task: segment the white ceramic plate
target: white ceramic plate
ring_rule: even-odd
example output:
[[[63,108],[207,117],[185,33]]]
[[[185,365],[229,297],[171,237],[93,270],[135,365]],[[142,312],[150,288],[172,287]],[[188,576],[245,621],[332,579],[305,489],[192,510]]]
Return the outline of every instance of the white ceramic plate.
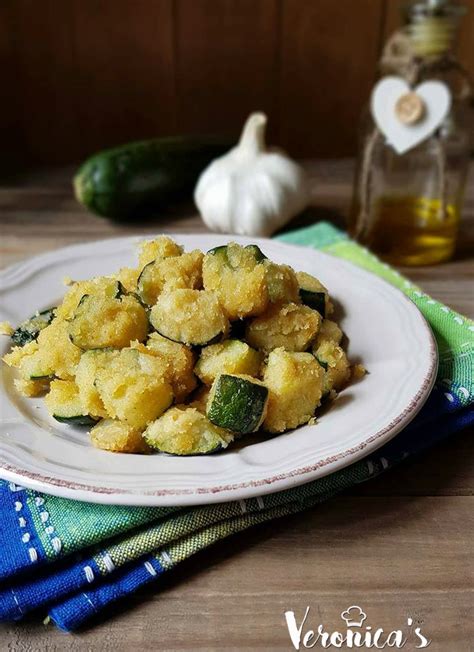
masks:
[[[347,388],[315,424],[271,438],[253,438],[245,445],[211,456],[183,458],[155,454],[147,456],[111,453],[93,448],[85,431],[58,423],[48,416],[41,399],[24,399],[15,392],[12,371],[2,364],[0,395],[0,477],[28,487],[65,497],[107,504],[162,505],[190,505],[242,499],[293,487],[318,478],[350,464],[387,442],[413,418],[427,397],[434,381],[437,364],[436,346],[430,329],[418,309],[399,291],[380,279],[344,261],[310,249],[287,245],[272,241],[233,237],[243,243],[256,242],[269,258],[315,275],[326,285],[340,307],[340,322],[349,339],[349,357],[364,363],[370,373],[363,380]],[[16,324],[34,312],[57,304],[65,292],[62,279],[67,276],[77,280],[114,272],[121,267],[135,264],[136,243],[143,238],[123,238],[69,247],[33,258],[0,273],[0,319]],[[197,248],[204,250],[227,242],[230,237],[215,235],[180,235],[175,238],[188,249]],[[2,355],[9,348],[9,339],[1,337]]]

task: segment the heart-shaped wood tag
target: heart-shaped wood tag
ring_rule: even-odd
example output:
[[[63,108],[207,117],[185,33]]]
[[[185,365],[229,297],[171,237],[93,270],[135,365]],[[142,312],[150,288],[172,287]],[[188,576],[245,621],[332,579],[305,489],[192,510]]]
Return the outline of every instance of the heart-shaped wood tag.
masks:
[[[392,76],[384,78],[377,83],[373,90],[371,100],[371,109],[373,117],[378,127],[398,154],[403,154],[422,142],[434,133],[448,115],[451,105],[451,94],[445,83],[438,81],[425,81],[412,90],[403,78]]]

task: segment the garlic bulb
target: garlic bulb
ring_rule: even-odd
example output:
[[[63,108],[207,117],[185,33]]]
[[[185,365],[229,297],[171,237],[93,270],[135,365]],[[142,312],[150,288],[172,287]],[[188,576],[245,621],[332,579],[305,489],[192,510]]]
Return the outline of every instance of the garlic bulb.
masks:
[[[194,198],[203,220],[210,229],[221,232],[257,236],[270,236],[309,204],[309,189],[307,179],[303,169],[279,150],[267,149],[265,145],[265,131],[267,119],[263,113],[252,113],[247,120],[238,145],[223,156],[212,162],[202,173],[195,189]]]

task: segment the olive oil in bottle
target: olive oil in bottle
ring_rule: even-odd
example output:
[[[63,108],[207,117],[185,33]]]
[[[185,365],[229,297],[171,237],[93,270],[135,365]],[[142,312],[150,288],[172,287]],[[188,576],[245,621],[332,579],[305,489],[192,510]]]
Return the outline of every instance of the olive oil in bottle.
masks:
[[[447,204],[442,211],[440,200],[413,196],[388,197],[380,197],[375,208],[376,218],[371,238],[371,247],[376,251],[386,260],[394,264],[401,264],[410,266],[432,264],[451,258],[453,254],[456,240],[459,218],[458,207],[453,204]]]

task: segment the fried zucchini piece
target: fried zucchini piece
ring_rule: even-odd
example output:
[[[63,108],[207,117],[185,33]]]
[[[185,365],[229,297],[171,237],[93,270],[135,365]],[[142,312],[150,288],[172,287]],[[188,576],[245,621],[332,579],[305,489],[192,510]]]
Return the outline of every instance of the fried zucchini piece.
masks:
[[[256,262],[263,262],[264,260],[268,260],[267,256],[265,255],[257,245],[253,244],[249,244],[244,247],[245,250],[251,253]],[[240,253],[236,252],[232,252],[232,250],[227,249],[227,254],[228,258],[232,261],[233,256],[237,254],[237,258],[240,258]],[[236,243],[230,243],[231,245]],[[227,248],[230,245],[226,245]]]
[[[25,379],[32,380],[46,380],[54,377],[65,380],[72,380],[75,375],[77,366],[82,352],[70,341],[68,331],[68,323],[61,319],[56,317],[49,326],[40,331],[37,342],[37,349],[32,355],[28,355],[21,360],[19,367],[21,376]]]
[[[81,402],[88,414],[98,417],[107,417],[108,415],[96,386],[96,382],[99,369],[104,368],[111,362],[113,358],[119,355],[118,350],[106,349],[87,350],[83,353],[77,366],[75,381],[77,385]]]
[[[114,452],[123,453],[146,453],[151,451],[143,438],[141,430],[135,428],[124,422],[114,419],[103,419],[91,429],[90,436],[92,444],[97,448]]]
[[[140,274],[140,270],[135,268],[125,267],[120,269],[116,276],[117,280],[128,293],[132,293],[136,292],[137,288],[137,284],[138,278]]]
[[[257,245],[251,245],[244,247],[235,243],[230,244],[210,250],[204,257],[203,264],[203,280],[205,289],[215,291],[224,310],[230,320],[259,315],[265,311],[269,301],[266,274],[266,267],[261,263],[266,260]]]
[[[305,272],[297,272],[296,274],[299,286],[299,292],[302,302],[320,313],[323,318],[332,314],[334,308],[330,299],[328,291],[324,285],[315,277]]]
[[[16,346],[12,348],[10,352],[6,354],[2,359],[10,367],[15,368],[19,368],[23,360],[28,357],[31,356],[39,350],[39,346],[36,340],[34,340],[22,346]]]
[[[27,380],[48,382],[55,378],[55,371],[53,367],[53,361],[51,355],[42,348],[32,355],[24,358],[20,365],[20,373],[23,379]]]
[[[158,419],[149,425],[143,435],[146,442],[153,448],[159,451],[180,456],[210,454],[225,448],[233,441],[233,434],[213,424],[195,407],[180,405],[169,409]]]
[[[9,366],[13,368],[19,368],[23,365],[25,369],[21,372],[21,377],[14,380],[15,386],[19,393],[27,397],[36,397],[45,393],[49,388],[50,377],[30,378],[30,370],[34,366],[30,361],[37,353],[39,349],[39,345],[36,341],[32,341],[22,346],[16,346],[7,354],[3,357],[3,361]]]
[[[183,344],[169,340],[158,333],[151,333],[146,343],[146,350],[152,354],[162,356],[166,361],[168,365],[167,377],[171,384],[176,401],[180,403],[197,387],[197,381],[194,372],[195,360],[196,356],[192,350]]]
[[[183,247],[179,245],[168,236],[162,235],[155,239],[141,242],[140,244],[139,259],[139,266],[141,270],[148,264],[156,260],[179,256],[183,253]]]
[[[30,380],[22,378],[14,379],[14,385],[18,392],[22,395],[29,398],[43,396],[49,389],[50,384],[49,380]]]
[[[266,270],[266,277],[269,299],[271,303],[301,303],[298,280],[296,274],[290,266],[275,263],[269,260],[265,260],[263,264]]]
[[[118,419],[136,428],[143,428],[150,422],[162,414],[171,404],[173,400],[172,388],[166,377],[167,366],[161,358],[141,352],[131,348],[125,348],[118,352],[105,366],[101,366],[97,371],[96,386],[106,411],[111,418]]]
[[[214,381],[209,395],[206,414],[210,421],[214,424],[240,434],[245,434],[257,431],[265,418],[269,393],[267,387],[260,381],[249,376],[239,375],[220,374]]]
[[[214,292],[188,289],[178,289],[160,295],[156,304],[151,310],[150,319],[152,325],[158,333],[174,341],[192,345],[206,345],[227,334],[230,326],[227,318],[224,313]]]
[[[211,345],[202,349],[199,359],[195,367],[195,372],[202,382],[211,386],[215,378],[221,373],[230,374],[243,374],[254,377],[258,377],[263,357],[261,353],[253,349],[247,344],[239,340],[233,340],[229,339],[221,343]]]
[[[68,321],[72,318],[82,298],[87,295],[102,297],[117,298],[123,294],[124,289],[119,280],[113,277],[96,277],[89,280],[74,282],[71,285],[62,302],[56,309],[56,316]]]
[[[87,426],[93,425],[97,422],[97,418],[91,417],[84,408],[81,401],[78,388],[75,382],[68,380],[52,380],[49,392],[45,398],[45,404],[50,415],[56,420],[70,425]]]
[[[357,363],[351,367],[351,380],[356,382],[361,379],[368,373],[364,365]]]
[[[132,340],[145,341],[148,330],[148,318],[144,308],[134,296],[126,295],[119,298],[101,297],[86,294],[81,300],[69,324],[69,335],[72,342],[83,350],[112,347],[118,348],[127,347]]]
[[[269,390],[269,398],[267,412],[263,426],[264,430],[275,433],[287,431],[308,422],[313,416],[322,396],[324,371],[315,359],[310,353],[295,353],[287,352],[282,348],[278,348],[269,354],[267,366],[264,375],[264,382]]]
[[[346,354],[342,348],[331,341],[323,341],[313,352],[316,359],[325,371],[323,392],[326,394],[332,390],[339,391],[349,382],[351,375],[351,368]]]
[[[160,294],[164,291],[182,288],[195,289],[202,289],[202,267],[203,253],[198,250],[194,251],[170,258],[154,261],[145,266],[138,279],[137,288],[138,295],[146,305],[151,306],[155,304]]]
[[[291,303],[289,304],[272,306],[261,316],[251,320],[246,329],[246,339],[250,345],[259,350],[270,351],[276,348],[282,347],[289,351],[305,351],[317,334],[322,320],[319,313],[303,305]]]
[[[41,331],[38,337],[39,351],[44,356],[45,362],[49,362],[55,376],[60,379],[73,379],[81,354],[81,350],[70,341],[69,334],[68,323],[62,319],[56,317],[47,328]]]
[[[14,345],[22,347],[30,342],[37,340],[39,333],[51,323],[55,315],[55,308],[51,308],[40,312],[36,312],[35,315],[24,321],[15,329],[11,335],[11,339]]]
[[[324,319],[322,323],[316,338],[313,344],[313,354],[317,349],[322,344],[327,341],[333,342],[334,344],[339,345],[343,337],[343,333],[337,323],[328,319]]]
[[[12,326],[8,321],[1,321],[0,324],[0,335],[9,336],[11,337],[14,334],[15,330]]]

